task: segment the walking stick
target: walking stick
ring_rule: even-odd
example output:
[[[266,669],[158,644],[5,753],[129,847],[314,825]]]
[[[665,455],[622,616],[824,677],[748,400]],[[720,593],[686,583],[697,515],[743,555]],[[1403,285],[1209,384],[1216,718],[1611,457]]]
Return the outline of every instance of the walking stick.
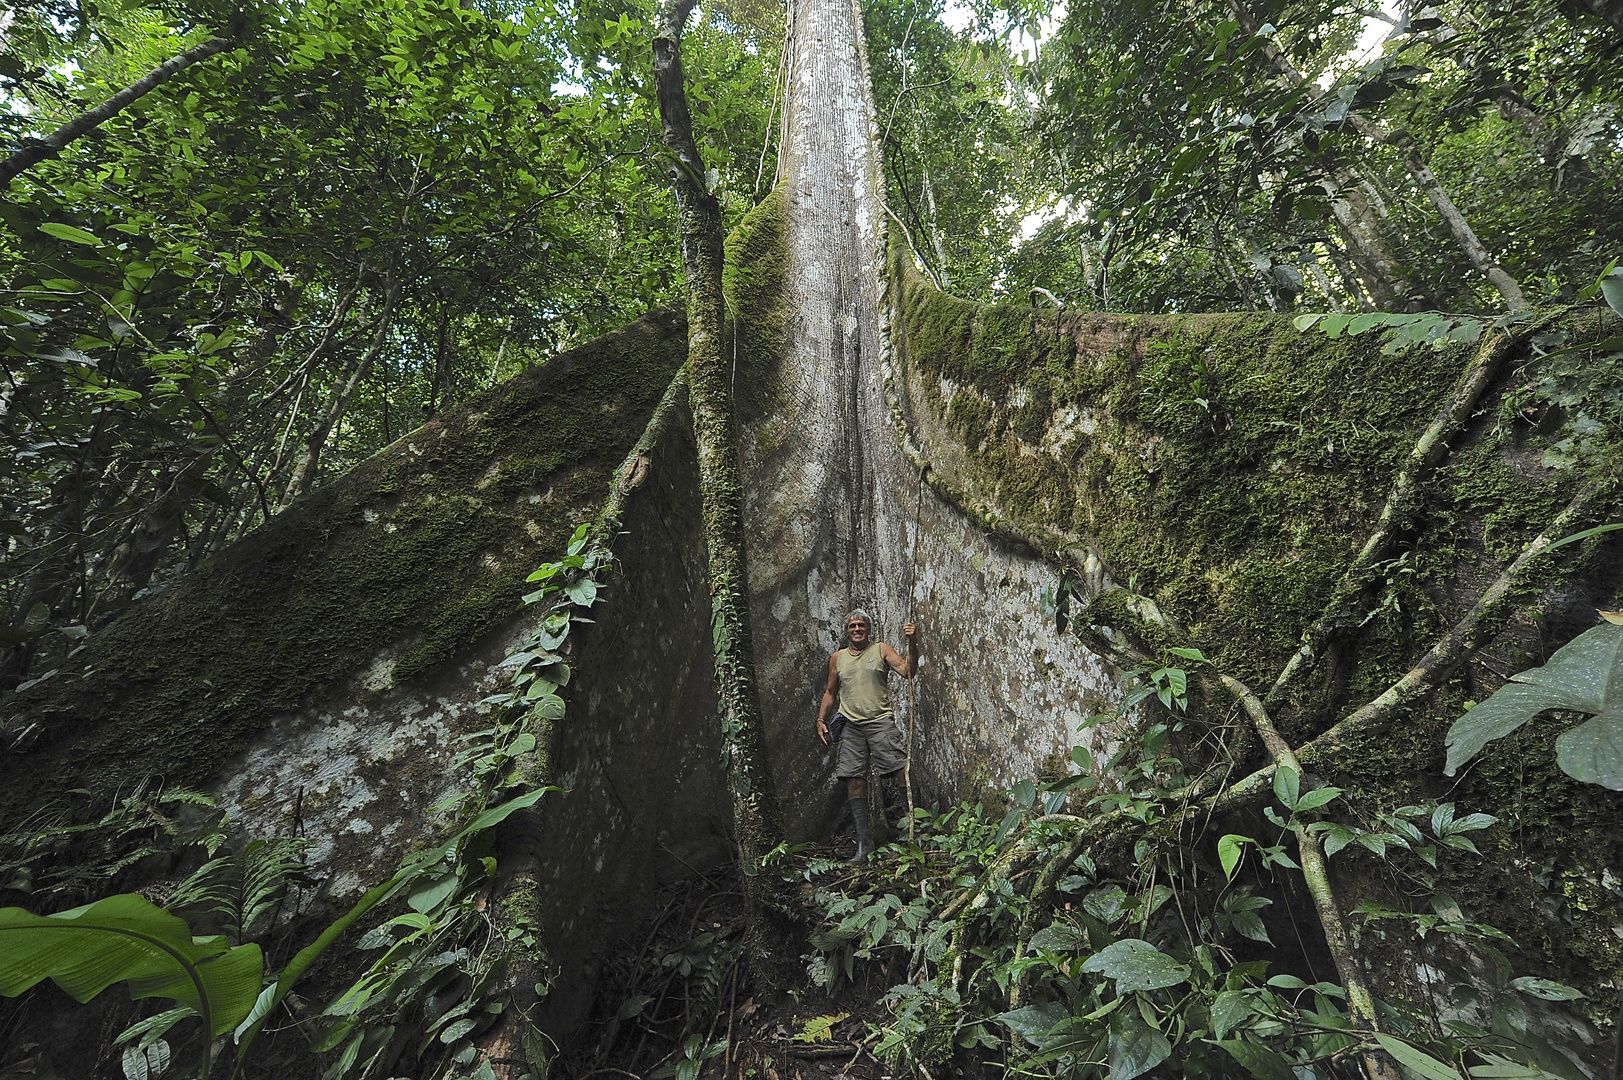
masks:
[[[908,815],[908,833],[910,847],[916,843],[916,834],[914,796],[911,778],[911,760],[914,738],[916,711],[914,689],[914,681],[918,673],[914,667],[907,680],[907,690],[909,702],[907,739],[904,778]],[[913,594],[916,582],[917,553],[925,474],[929,467],[927,463],[920,468],[918,491],[915,512],[915,527],[910,564],[910,576],[908,594],[908,604],[911,609],[913,602]],[[910,664],[913,660],[913,647],[910,639]]]
[[[909,716],[906,764],[904,768],[904,776],[908,816],[908,833],[910,847],[916,843],[913,788],[911,781],[911,754],[913,741],[915,708],[914,700],[913,681],[910,677],[908,682]]]

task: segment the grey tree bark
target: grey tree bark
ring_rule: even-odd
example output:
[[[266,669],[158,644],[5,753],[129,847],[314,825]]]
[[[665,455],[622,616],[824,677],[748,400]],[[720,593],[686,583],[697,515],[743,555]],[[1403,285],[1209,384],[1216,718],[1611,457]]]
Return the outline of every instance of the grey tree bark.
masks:
[[[886,288],[887,213],[880,195],[879,124],[872,100],[860,10],[854,0],[795,0],[790,9],[783,151],[785,342],[769,387],[774,408],[741,424],[751,605],[765,729],[789,839],[827,838],[846,814],[844,790],[834,783],[832,752],[815,739],[814,722],[831,652],[839,646],[845,612],[861,605],[874,616],[877,637],[893,639],[910,614],[922,625],[912,772],[921,802],[960,795],[973,762],[990,762],[974,781],[993,791],[1041,771],[1041,762],[1093,737],[1080,729],[1087,702],[1117,695],[1105,665],[1073,637],[1063,637],[1039,613],[1040,595],[1053,571],[1030,546],[990,533],[930,483],[919,501],[919,468],[936,450],[924,416],[912,417],[899,367],[891,362],[890,298]],[[900,724],[909,726],[908,702],[898,689],[892,698]]]

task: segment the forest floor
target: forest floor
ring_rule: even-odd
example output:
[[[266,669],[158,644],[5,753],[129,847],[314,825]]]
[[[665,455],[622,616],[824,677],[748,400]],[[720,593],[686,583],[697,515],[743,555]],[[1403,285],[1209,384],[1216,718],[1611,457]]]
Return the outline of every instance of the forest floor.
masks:
[[[858,965],[854,981],[845,980],[830,994],[805,975],[787,993],[756,995],[742,960],[745,913],[735,871],[728,866],[667,886],[655,917],[604,964],[590,1022],[559,1061],[555,1076],[581,1080],[591,1076],[689,1080],[810,1080],[836,1076],[878,1080],[891,1077],[892,1067],[872,1053],[890,1013],[881,1000],[895,981],[875,964]],[[817,845],[795,855],[796,864],[847,858],[855,842],[841,837],[835,846]],[[829,887],[865,872],[855,868],[822,880]]]

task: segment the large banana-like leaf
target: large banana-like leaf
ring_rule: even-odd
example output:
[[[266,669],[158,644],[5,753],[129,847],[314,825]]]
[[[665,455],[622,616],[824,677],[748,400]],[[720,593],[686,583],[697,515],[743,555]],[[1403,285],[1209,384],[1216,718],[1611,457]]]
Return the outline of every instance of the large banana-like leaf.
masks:
[[[1450,776],[1489,742],[1515,731],[1543,711],[1561,709],[1594,714],[1589,720],[1556,739],[1557,764],[1576,779],[1623,791],[1623,625],[1608,623],[1590,629],[1556,652],[1544,666],[1516,674],[1511,682],[1457,720],[1446,735],[1448,755],[1445,771]]]
[[[135,894],[121,894],[57,915],[39,916],[20,908],[0,908],[0,996],[16,996],[48,977],[74,998],[84,1003],[115,983],[128,981],[131,998],[166,997],[189,1006],[206,1018],[212,1036],[231,1031],[248,1013],[261,989],[264,959],[257,944],[231,948],[223,936],[195,939],[184,921]]]

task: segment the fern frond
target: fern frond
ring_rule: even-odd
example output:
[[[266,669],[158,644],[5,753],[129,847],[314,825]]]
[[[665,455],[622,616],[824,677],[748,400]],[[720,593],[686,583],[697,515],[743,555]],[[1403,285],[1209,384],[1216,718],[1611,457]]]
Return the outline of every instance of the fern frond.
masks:
[[[278,838],[252,840],[241,849],[211,859],[176,887],[169,900],[170,910],[218,915],[226,932],[239,942],[251,937],[258,921],[275,907],[290,880],[303,872],[306,842],[301,839]]]

